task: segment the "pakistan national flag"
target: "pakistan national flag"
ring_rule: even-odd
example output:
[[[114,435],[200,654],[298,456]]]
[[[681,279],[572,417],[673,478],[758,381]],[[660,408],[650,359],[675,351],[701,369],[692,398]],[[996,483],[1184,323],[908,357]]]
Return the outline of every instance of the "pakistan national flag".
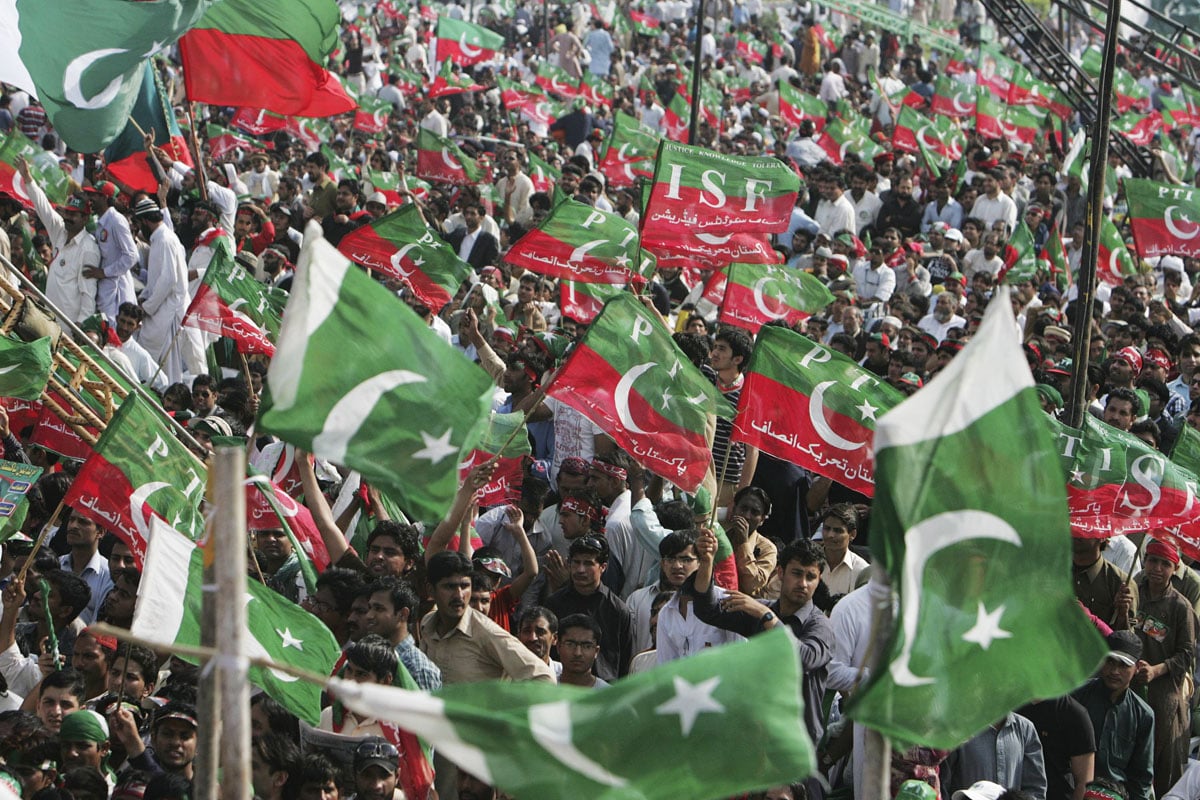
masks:
[[[200,628],[203,578],[203,551],[185,536],[160,519],[154,519],[131,629],[132,634],[157,643],[168,649],[174,644],[197,646],[201,644]],[[331,673],[340,653],[338,643],[327,627],[318,619],[270,588],[249,579],[246,586],[247,619],[246,656],[264,658],[327,675]],[[298,717],[313,725],[319,724],[321,708],[320,687],[278,671],[252,665],[249,669],[249,680]]]
[[[711,649],[627,678],[601,691],[546,683],[483,682],[449,685],[435,696],[382,685],[330,680],[327,689],[353,711],[403,725],[469,773],[515,797],[653,800],[715,800],[805,778],[814,767],[813,749],[801,721],[800,672],[793,641],[784,631],[773,631],[739,643]],[[770,670],[746,669],[748,664],[771,664]]]
[[[47,336],[29,343],[11,336],[2,336],[0,340],[0,397],[13,397],[30,400],[39,399],[49,380],[52,358],[50,340]]]
[[[396,489],[402,506],[424,520],[441,518],[457,490],[456,469],[462,452],[469,452],[480,435],[493,388],[487,375],[446,343],[389,291],[369,277],[323,239],[319,224],[310,223],[268,375],[259,428],[322,457],[358,470],[366,480]]]
[[[871,533],[879,535],[879,555],[900,598],[886,659],[848,711],[852,718],[902,742],[952,749],[1008,712],[1036,697],[1057,697],[1086,681],[1105,654],[1104,643],[1075,602],[1070,575],[1070,532],[1062,468],[1018,341],[1012,335],[1013,319],[1007,295],[992,301],[977,336],[931,384],[881,418],[875,431],[876,487]]]
[[[73,150],[86,153],[98,152],[122,132],[142,84],[144,59],[168,47],[200,19],[213,0],[157,0],[153,2],[114,2],[110,0],[6,0],[0,13],[0,79],[37,95],[56,131]]]

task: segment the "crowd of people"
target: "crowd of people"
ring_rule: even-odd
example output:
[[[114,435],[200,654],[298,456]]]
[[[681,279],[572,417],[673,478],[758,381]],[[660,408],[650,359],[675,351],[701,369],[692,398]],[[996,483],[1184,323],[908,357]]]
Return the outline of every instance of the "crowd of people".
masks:
[[[14,165],[31,200],[0,195],[0,255],[41,288],[60,314],[83,327],[110,362],[153,393],[207,454],[213,437],[246,436],[252,462],[270,472],[280,444],[253,430],[269,358],[212,358],[211,337],[180,324],[223,236],[248,274],[286,293],[307,235],[332,243],[410,203],[472,271],[446,307],[433,309],[397,277],[375,274],[442,338],[495,380],[495,412],[525,411],[530,447],[517,502],[484,509],[475,500],[494,466],[472,468],[443,520],[393,519],[378,491],[339,466],[296,450],[297,483],[334,563],[307,587],[297,551],[282,530],[253,530],[251,575],[317,616],[343,647],[342,676],[386,685],[405,672],[422,692],[479,680],[543,681],[599,689],[664,663],[785,625],[795,638],[803,671],[804,727],[817,747],[821,776],[752,794],[770,800],[867,795],[864,732],[841,715],[842,704],[869,675],[871,615],[889,591],[872,573],[871,497],[738,442],[732,419],[718,418],[711,451],[722,468],[712,492],[686,493],[644,468],[580,411],[540,392],[592,322],[566,311],[558,282],[508,265],[504,254],[567,197],[637,224],[643,211],[640,185],[614,187],[599,166],[619,112],[660,134],[681,135],[668,110],[690,80],[694,39],[699,35],[700,77],[720,98],[691,143],[729,154],[776,156],[804,178],[787,230],[770,237],[777,262],[820,279],[835,299],[794,328],[911,395],[957,357],[991,301],[1010,302],[1045,412],[1058,418],[1081,379],[1090,414],[1168,454],[1185,426],[1200,429],[1200,261],[1169,254],[1104,279],[1092,309],[1081,309],[1072,277],[1083,267],[1086,201],[1080,176],[1068,170],[1063,121],[1030,143],[982,137],[963,119],[962,169],[943,172],[891,142],[905,87],[921,98],[908,106],[927,116],[939,76],[974,85],[979,34],[989,28],[981,3],[895,0],[877,9],[931,26],[962,49],[939,48],[815,4],[722,0],[697,25],[692,4],[663,0],[630,10],[593,4],[449,3],[437,8],[343,1],[343,38],[329,66],[349,88],[392,104],[384,134],[356,131],[351,114],[333,120],[320,146],[280,130],[217,157],[199,151],[189,164],[146,137],[158,191],[138,191],[64,146],[37,101],[10,86],[0,101],[0,129],[18,128],[44,151]],[[28,495],[28,518],[0,557],[0,783],[26,799],[191,798],[198,727],[196,666],[89,629],[95,622],[130,628],[142,573],[130,545],[76,508],[58,508],[81,464],[36,444],[0,410],[2,457],[46,468]],[[1148,535],[1071,541],[1076,596],[1110,644],[1095,677],[1070,695],[1019,708],[952,752],[915,747],[893,753],[888,791],[907,800],[1139,800],[1200,797],[1200,771],[1189,765],[1200,576],[1173,545]],[[264,800],[431,798],[486,800],[508,796],[435,753],[432,782],[417,776],[394,724],[327,704],[316,731],[349,743],[337,749],[263,692],[253,697],[253,793]],[[641,292],[685,354],[736,408],[754,347],[753,333],[724,323],[706,288],[710,268],[660,266]],[[402,70],[432,76],[436,16],[477,21],[506,38],[495,60],[453,68],[480,88],[433,98],[402,88]],[[550,124],[506,108],[499,79],[531,85],[542,63],[610,87],[611,104],[576,99]],[[422,180],[414,145],[422,128],[452,139],[487,169],[488,181],[457,185]],[[1200,138],[1178,125],[1153,148],[1156,180],[1194,181]],[[1182,88],[1124,47],[1118,57],[1156,110],[1183,97]],[[1065,243],[1066,274],[1046,260],[1014,279],[1014,231],[1023,224],[1039,251],[1056,235]],[[869,159],[823,146],[819,128],[839,120],[865,124],[881,152]],[[31,166],[61,165],[79,190],[59,206],[49,201]],[[819,100],[826,114],[790,121],[780,108],[785,86]],[[162,85],[183,104],[181,69],[168,51],[156,60]],[[236,109],[198,108],[197,141],[207,151],[204,122],[229,126]],[[1072,363],[1078,317],[1091,319],[1087,364]],[[1085,29],[1067,29],[1063,44],[1077,57],[1092,43]],[[1118,184],[1104,211],[1120,227],[1127,210]],[[552,187],[534,185],[535,162],[558,172]],[[349,544],[358,518],[371,520],[358,550]],[[1019,43],[1003,38],[994,45],[1021,62]],[[1120,178],[1133,173],[1111,152],[1108,168]]]

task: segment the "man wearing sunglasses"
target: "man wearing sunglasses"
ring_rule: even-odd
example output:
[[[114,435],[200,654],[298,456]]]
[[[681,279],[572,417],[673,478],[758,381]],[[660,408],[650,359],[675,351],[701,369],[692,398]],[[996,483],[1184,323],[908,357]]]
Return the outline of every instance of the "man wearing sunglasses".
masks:
[[[391,800],[398,796],[397,788],[399,775],[399,752],[393,744],[380,737],[373,736],[366,739],[356,747],[353,760],[354,779],[356,791],[355,800]]]

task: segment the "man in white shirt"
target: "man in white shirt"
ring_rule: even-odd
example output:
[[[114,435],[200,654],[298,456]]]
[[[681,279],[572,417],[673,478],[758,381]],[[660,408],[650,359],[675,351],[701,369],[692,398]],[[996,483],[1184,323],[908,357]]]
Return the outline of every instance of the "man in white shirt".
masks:
[[[856,226],[855,233],[860,234],[865,227],[874,225],[882,204],[877,194],[868,190],[869,172],[865,167],[858,165],[851,170],[850,177],[850,199],[855,209],[856,219]]]
[[[840,503],[832,506],[826,511],[821,530],[821,542],[828,564],[821,577],[832,595],[847,594],[855,589],[861,575],[869,568],[869,563],[848,548],[857,534],[858,513],[851,503]]]
[[[263,153],[253,153],[250,158],[252,169],[242,174],[240,178],[245,185],[251,197],[273,201],[278,190],[279,178],[278,173],[268,167],[268,157]]]
[[[983,174],[983,193],[976,200],[969,215],[983,221],[986,229],[990,230],[996,221],[1004,221],[1010,231],[1016,228],[1017,216],[1017,207],[1015,201],[1001,191],[1000,180],[1006,176],[998,167],[996,171]]]
[[[953,294],[947,291],[937,295],[932,311],[918,322],[918,328],[936,338],[939,345],[945,339],[951,329],[965,327],[966,319],[956,313],[958,304],[957,299]]]
[[[187,272],[184,249],[177,236],[164,222],[162,211],[153,199],[145,197],[135,205],[134,217],[139,230],[150,245],[147,261],[147,282],[141,298],[141,305],[147,316],[139,334],[139,342],[157,363],[161,363],[170,383],[182,381],[183,376],[183,362],[176,333],[180,327],[188,301]]]
[[[856,231],[855,210],[849,198],[845,196],[845,181],[840,171],[830,171],[820,176],[817,181],[818,189],[822,197],[815,214],[815,220],[820,227],[821,232],[831,237],[844,230]]]
[[[100,250],[101,260],[99,269],[85,270],[84,277],[97,279],[97,310],[104,314],[110,323],[115,321],[120,304],[136,299],[131,269],[138,263],[138,254],[133,235],[126,217],[116,209],[114,198],[118,189],[112,182],[102,181],[84,191],[89,193],[92,210],[98,217],[95,236]]]
[[[47,280],[45,293],[49,301],[68,318],[79,323],[96,312],[97,280],[85,277],[86,272],[99,269],[101,258],[100,248],[95,239],[86,229],[88,214],[88,203],[80,196],[72,196],[57,211],[32,175],[27,161],[19,156],[16,165],[37,214],[47,232],[54,253],[47,267]]]

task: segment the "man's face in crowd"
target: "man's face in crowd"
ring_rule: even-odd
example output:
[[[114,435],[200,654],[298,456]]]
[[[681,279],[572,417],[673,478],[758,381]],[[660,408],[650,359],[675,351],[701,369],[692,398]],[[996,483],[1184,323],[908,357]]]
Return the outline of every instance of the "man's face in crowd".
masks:
[[[109,742],[98,743],[91,741],[63,741],[61,745],[62,761],[61,768],[64,772],[77,767],[90,767],[98,770],[102,768],[104,759],[109,750]]]
[[[937,296],[935,303],[933,314],[936,320],[942,323],[948,322],[954,315],[957,309],[957,302],[955,297],[951,293],[943,292]]]
[[[1147,555],[1144,559],[1146,577],[1150,588],[1156,594],[1165,592],[1175,571],[1175,565],[1168,560],[1159,556],[1151,556]]]
[[[524,620],[517,633],[517,637],[535,656],[548,663],[551,650],[557,642],[557,637],[551,630],[548,622],[543,616]]]
[[[90,549],[96,546],[100,537],[100,532],[95,523],[87,519],[77,512],[73,512],[67,525],[67,543],[73,548]]]
[[[141,665],[131,659],[128,662],[128,666],[122,674],[122,668],[125,663],[125,658],[114,660],[108,671],[106,690],[111,694],[120,694],[123,682],[125,696],[136,703],[149,694],[151,687],[143,674]]]
[[[118,314],[116,326],[116,331],[119,339],[123,342],[128,341],[131,336],[135,333],[140,326],[140,322],[136,317],[124,314]]]
[[[912,199],[913,187],[913,183],[911,178],[905,177],[896,183],[893,187],[893,194],[902,201],[907,201]]]
[[[339,791],[335,782],[331,780],[323,782],[306,782],[301,785],[297,793],[297,800],[338,800],[339,796]]]
[[[590,672],[597,656],[599,644],[593,632],[585,627],[571,627],[564,630],[558,646],[559,654],[564,667],[564,671],[574,674],[582,674]]]
[[[468,231],[473,232],[479,228],[480,224],[480,218],[478,208],[471,205],[466,205],[462,211],[464,222]]]
[[[456,625],[465,614],[469,604],[472,585],[470,575],[444,577],[433,586],[433,594],[439,616],[445,621]]]
[[[351,641],[356,641],[367,633],[365,619],[369,611],[368,597],[356,597],[352,603],[346,622],[347,631]]]
[[[822,546],[825,552],[827,561],[831,563],[835,561],[840,562],[846,553],[855,536],[839,518],[830,516],[824,519],[822,527]]]
[[[115,578],[113,587],[105,597],[101,609],[101,617],[107,621],[118,622],[131,620],[134,612],[138,587],[130,582],[122,578]]]
[[[216,403],[216,395],[209,386],[201,385],[194,387],[192,392],[193,404],[193,409],[199,414],[204,414],[212,411]]]
[[[113,544],[108,559],[110,572],[114,572],[121,569],[132,569],[136,568],[136,561],[128,546],[122,542],[118,541]]]
[[[82,231],[87,220],[87,216],[81,211],[69,209],[62,209],[60,212],[69,238],[73,238],[77,234]]]
[[[1106,688],[1111,692],[1121,692],[1129,688],[1136,669],[1135,665],[1127,665],[1109,656],[1104,661],[1100,669],[1100,677]]]
[[[356,776],[356,800],[392,800],[398,781],[398,770],[389,770],[378,764],[373,764],[359,771]]]
[[[255,547],[265,558],[275,561],[286,560],[292,551],[291,543],[283,529],[268,529],[254,532]]]
[[[714,342],[710,352],[710,363],[713,368],[719,372],[738,368],[738,362],[728,342],[720,339]]]
[[[184,768],[194,760],[197,746],[197,735],[195,726],[183,719],[163,719],[153,730],[151,739],[157,759],[168,771],[176,771]]]
[[[781,576],[781,587],[780,596],[794,606],[801,607],[811,601],[812,596],[820,580],[820,568],[816,565],[802,565],[799,560],[793,559],[783,566]]]
[[[698,568],[698,560],[694,550],[694,546],[690,545],[675,555],[663,557],[661,561],[662,571],[671,587],[678,589]]]
[[[1078,537],[1072,537],[1072,560],[1075,567],[1086,568],[1091,566],[1099,560],[1103,547],[1103,540]]]
[[[57,733],[65,715],[77,710],[81,707],[80,699],[68,688],[48,687],[43,690],[38,702],[38,716],[42,721],[52,732]]]
[[[357,205],[358,197],[349,187],[338,187],[335,197],[335,207],[338,212],[344,214],[348,214],[354,211]]]
[[[372,574],[378,577],[402,577],[408,569],[408,561],[399,542],[393,537],[389,535],[379,535],[373,539],[368,547],[366,562],[368,568]]]
[[[492,599],[492,593],[489,588],[477,586],[473,584],[469,606],[475,610],[485,615],[490,615]]]
[[[579,592],[588,593],[594,592],[599,588],[602,576],[608,564],[600,562],[598,554],[584,551],[571,556],[569,561],[568,566],[573,587]]]
[[[319,182],[324,174],[323,169],[315,162],[305,162],[305,171],[310,181]]]
[[[76,641],[70,665],[88,679],[94,678],[99,679],[105,677],[107,666],[104,650],[93,636],[81,634]]]
[[[399,611],[393,606],[391,592],[381,591],[372,593],[368,601],[368,610],[363,621],[366,632],[376,634],[390,640],[394,631],[398,628],[399,624],[407,618],[407,609]]]
[[[235,236],[239,239],[245,238],[253,235],[253,218],[251,214],[247,212],[239,212],[235,218]]]

